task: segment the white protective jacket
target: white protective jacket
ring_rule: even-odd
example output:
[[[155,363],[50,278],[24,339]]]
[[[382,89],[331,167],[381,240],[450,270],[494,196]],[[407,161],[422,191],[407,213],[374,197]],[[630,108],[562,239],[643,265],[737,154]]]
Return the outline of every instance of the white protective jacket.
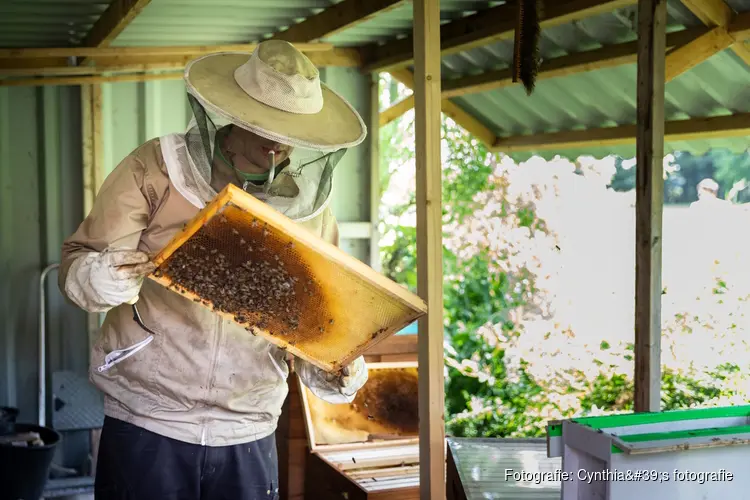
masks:
[[[152,255],[161,250],[178,230],[199,211],[199,203],[192,202],[171,181],[169,172],[184,167],[173,153],[175,144],[184,144],[184,135],[176,134],[147,142],[127,156],[106,179],[97,196],[93,209],[74,234],[64,242],[60,272],[60,288],[70,300],[88,312],[106,312],[106,317],[92,352],[90,379],[105,395],[105,414],[128,422],[164,436],[190,443],[214,446],[240,444],[263,438],[274,432],[288,390],[286,353],[262,338],[249,335],[245,329],[150,280],[144,280],[138,294],[138,308],[145,324],[157,334],[152,338],[135,322],[127,296],[118,301],[101,299],[107,294],[97,293],[97,264],[102,262],[102,252],[116,248],[136,249]],[[345,387],[313,366],[295,358],[295,368],[305,384],[319,397],[333,403],[350,402],[368,377],[361,357],[355,365],[359,368]],[[328,205],[299,224],[333,244],[338,244],[338,227]],[[114,365],[108,362],[116,350],[124,350],[130,354]]]

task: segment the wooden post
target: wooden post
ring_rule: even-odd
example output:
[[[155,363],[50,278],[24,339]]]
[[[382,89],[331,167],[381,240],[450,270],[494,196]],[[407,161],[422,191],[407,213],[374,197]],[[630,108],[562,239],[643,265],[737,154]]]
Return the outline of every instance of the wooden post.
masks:
[[[413,18],[415,67],[414,77],[416,148],[417,261],[418,267],[418,292],[428,305],[428,314],[420,319],[418,334],[420,450],[420,499],[445,499],[445,454],[443,348],[443,303],[441,173],[440,127],[441,123],[440,54],[440,23],[439,0],[415,0],[413,4],[414,14]]]
[[[375,270],[381,272],[381,265],[379,249],[379,231],[378,224],[379,220],[380,196],[380,158],[379,137],[380,129],[379,125],[380,117],[380,106],[379,102],[380,90],[379,82],[380,80],[380,74],[376,72],[371,75],[371,102],[369,126],[370,142],[370,220],[371,227],[370,238],[370,266]]]
[[[635,412],[655,412],[660,410],[661,367],[660,360],[662,283],[661,278],[664,141],[664,90],[665,84],[666,8],[667,0],[639,0],[638,11],[637,127],[636,142],[637,154],[636,205],[636,253],[635,322]]]

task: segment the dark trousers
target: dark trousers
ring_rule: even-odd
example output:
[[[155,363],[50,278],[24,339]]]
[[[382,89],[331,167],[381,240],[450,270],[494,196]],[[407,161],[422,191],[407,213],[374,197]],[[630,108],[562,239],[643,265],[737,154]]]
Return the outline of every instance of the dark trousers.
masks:
[[[95,491],[95,499],[101,500],[278,500],[278,461],[274,435],[248,444],[222,447],[208,447],[186,443],[168,438],[116,419],[106,418],[103,426],[98,454]]]

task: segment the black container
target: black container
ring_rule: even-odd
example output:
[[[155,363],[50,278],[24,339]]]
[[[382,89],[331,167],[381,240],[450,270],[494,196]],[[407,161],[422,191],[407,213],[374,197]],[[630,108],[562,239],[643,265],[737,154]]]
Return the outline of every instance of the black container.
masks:
[[[16,421],[19,411],[17,408],[7,407],[0,407],[0,435],[5,435],[11,432],[13,425]]]
[[[0,444],[0,500],[39,500],[42,496],[56,447],[60,440],[60,434],[51,429],[30,424],[17,424],[11,424],[10,433],[19,433],[34,432],[38,433],[45,445],[37,447],[18,447]]]

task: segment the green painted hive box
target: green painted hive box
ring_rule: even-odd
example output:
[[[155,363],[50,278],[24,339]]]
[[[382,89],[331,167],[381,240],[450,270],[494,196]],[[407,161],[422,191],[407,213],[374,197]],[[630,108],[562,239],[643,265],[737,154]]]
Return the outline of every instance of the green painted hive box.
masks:
[[[750,499],[750,475],[746,472],[750,467],[750,405],[673,411],[656,413],[638,413],[579,418],[549,422],[547,426],[547,448],[548,457],[562,457],[562,469],[554,472],[561,484],[561,500],[659,500]]]

